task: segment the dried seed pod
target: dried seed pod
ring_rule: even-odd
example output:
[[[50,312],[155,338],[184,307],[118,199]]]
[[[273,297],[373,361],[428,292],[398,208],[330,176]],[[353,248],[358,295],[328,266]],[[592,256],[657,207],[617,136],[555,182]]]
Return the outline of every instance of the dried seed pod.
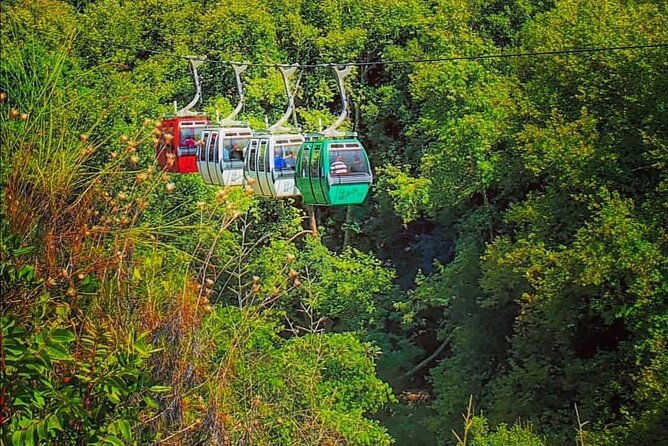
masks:
[[[84,143],[88,141],[89,137],[89,135],[85,134],[80,134],[79,136],[79,140]]]
[[[10,119],[15,119],[20,116],[20,112],[16,109],[12,108],[10,111],[9,115]]]
[[[170,194],[174,192],[176,188],[176,185],[172,182],[170,182],[166,184],[165,187],[167,193]]]
[[[295,255],[290,253],[286,257],[286,263],[292,263],[296,260],[296,256]]]
[[[293,283],[293,285],[295,288],[299,288],[301,285],[302,284],[300,280],[299,279],[295,279]]]
[[[288,272],[288,277],[293,280],[298,278],[299,277],[299,273],[295,270],[294,269],[290,269],[289,274]]]
[[[77,294],[77,292],[75,288],[71,287],[69,287],[66,293],[67,296],[71,297],[75,297]]]
[[[22,113],[20,117],[21,120],[25,122],[26,121],[28,120],[29,116],[27,113]]]
[[[7,93],[3,92],[0,92],[0,103],[4,103],[7,99]]]
[[[126,135],[124,134],[120,136],[120,138],[121,142],[126,143],[129,141],[129,137]]]
[[[229,192],[227,188],[223,189],[220,189],[216,192],[215,199],[218,203],[221,203],[226,199]]]
[[[215,281],[209,278],[208,277],[205,281],[206,285],[210,286],[210,287],[214,285]]]
[[[86,158],[87,157],[93,154],[95,150],[95,149],[92,145],[88,145],[84,148],[83,153],[83,154]]]
[[[135,155],[132,155],[129,159],[129,163],[132,165],[136,165],[139,161],[140,160],[139,156]]]

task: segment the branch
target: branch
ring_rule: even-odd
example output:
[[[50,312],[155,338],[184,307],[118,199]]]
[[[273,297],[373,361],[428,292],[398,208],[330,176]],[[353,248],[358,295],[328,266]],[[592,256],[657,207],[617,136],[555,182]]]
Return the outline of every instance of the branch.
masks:
[[[431,355],[422,361],[418,364],[412,369],[402,375],[401,374],[401,378],[407,378],[411,376],[423,368],[427,365],[439,355],[440,355],[445,348],[449,345],[449,336]]]

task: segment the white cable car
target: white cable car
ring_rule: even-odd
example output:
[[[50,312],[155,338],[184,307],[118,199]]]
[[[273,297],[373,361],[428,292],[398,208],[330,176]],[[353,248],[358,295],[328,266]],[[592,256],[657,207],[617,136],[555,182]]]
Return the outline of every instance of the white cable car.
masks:
[[[249,142],[246,149],[244,172],[246,183],[252,187],[255,194],[268,197],[284,197],[299,196],[300,193],[295,184],[295,167],[299,148],[306,138],[293,128],[283,126],[293,113],[294,105],[294,98],[289,87],[289,78],[296,70],[296,66],[288,67],[279,67],[288,99],[288,107],[281,119],[269,128],[267,134],[257,134]]]
[[[268,197],[288,197],[301,195],[295,184],[295,166],[298,153],[301,146],[305,139],[301,134],[267,134],[257,136],[251,139],[247,147],[246,162],[244,172],[246,181],[253,189],[256,194]]]
[[[230,115],[216,125],[210,125],[203,130],[197,154],[197,168],[205,183],[224,186],[239,186],[243,184],[244,157],[246,144],[254,134],[247,123],[233,120],[243,108],[244,93],[240,75],[248,66],[241,64],[233,64],[240,101]]]

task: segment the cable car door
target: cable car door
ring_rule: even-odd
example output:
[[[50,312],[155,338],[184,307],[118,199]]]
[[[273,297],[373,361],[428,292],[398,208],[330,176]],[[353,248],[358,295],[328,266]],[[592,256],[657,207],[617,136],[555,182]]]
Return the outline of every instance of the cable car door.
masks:
[[[251,185],[255,194],[261,194],[261,191],[258,178],[257,167],[257,156],[259,141],[258,139],[252,139],[249,143],[246,154],[245,161],[244,174],[247,184]]]
[[[219,162],[220,140],[220,135],[219,131],[213,131],[210,140],[207,144],[208,149],[207,152],[207,162],[208,174],[211,179],[212,184],[222,185],[222,179],[219,173]]]
[[[271,156],[271,146],[273,146],[271,138],[260,140],[257,158],[257,170],[258,182],[260,189],[260,193],[265,196],[276,196],[274,189],[273,179],[271,173],[273,166],[273,160]]]
[[[207,160],[208,159],[207,152],[211,135],[211,131],[204,131],[202,135],[202,140],[205,142],[198,147],[197,158],[197,168],[205,183],[211,184],[211,177],[208,171]]]

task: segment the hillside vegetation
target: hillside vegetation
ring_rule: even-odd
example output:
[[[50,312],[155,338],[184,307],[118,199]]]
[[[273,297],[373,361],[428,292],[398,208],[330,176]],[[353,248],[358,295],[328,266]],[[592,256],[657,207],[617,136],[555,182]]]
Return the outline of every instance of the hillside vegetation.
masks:
[[[561,54],[536,54],[560,49],[642,46],[668,43],[666,2],[606,0],[374,0],[199,0],[25,0],[0,3],[1,283],[2,305],[0,443],[10,445],[52,444],[277,445],[637,446],[666,445],[668,404],[668,46]],[[255,197],[249,189],[206,186],[199,175],[164,174],[154,161],[154,138],[160,136],[159,118],[191,100],[194,88],[185,55],[205,55],[202,110],[213,116],[231,111],[238,99],[229,60],[262,64],[431,59],[520,53],[525,56],[357,66],[347,85],[353,106],[345,127],[359,133],[375,169],[375,186],[363,206],[315,209],[319,233],[311,233],[306,209],[299,199],[272,200]],[[331,68],[300,70],[296,112],[305,132],[335,120],[340,105]],[[244,74],[247,99],[241,117],[259,129],[281,116],[286,101],[277,69],[255,65]]]

